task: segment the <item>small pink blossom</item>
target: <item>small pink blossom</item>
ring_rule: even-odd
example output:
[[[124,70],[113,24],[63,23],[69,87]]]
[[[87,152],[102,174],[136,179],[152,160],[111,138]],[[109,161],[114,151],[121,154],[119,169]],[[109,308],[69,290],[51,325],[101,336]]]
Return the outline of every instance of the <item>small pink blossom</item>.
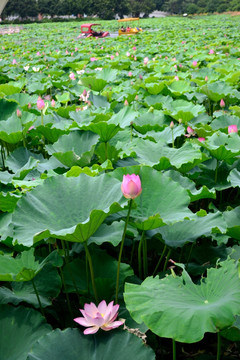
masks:
[[[116,52],[116,56],[119,56],[119,54],[120,53]]]
[[[32,129],[36,129],[35,128],[33,125],[29,127],[28,132],[32,130]]]
[[[90,60],[92,62],[96,61],[98,60],[94,57],[91,57]]]
[[[146,57],[144,59],[144,65],[147,65],[149,61],[149,59],[150,58]]]
[[[237,125],[231,125],[229,126],[228,127],[228,134],[234,133],[238,133],[238,130]]]
[[[206,75],[205,79],[206,83],[208,81],[208,77]]]
[[[113,301],[108,304],[108,306],[103,299],[97,307],[94,303],[86,304],[84,306],[84,310],[80,309],[81,314],[82,312],[83,317],[79,317],[74,319],[74,321],[83,326],[88,328],[84,330],[84,335],[92,334],[96,333],[100,328],[105,331],[109,331],[122,325],[124,321],[114,321],[117,317],[118,313],[119,305],[113,305]]]
[[[142,191],[141,182],[139,175],[131,174],[132,175],[126,174],[128,175],[123,175],[123,180],[121,185],[121,189],[123,194],[125,198],[130,199],[134,199],[140,195]]]
[[[16,113],[17,111],[17,116],[20,117],[21,117],[22,114],[20,110],[18,108],[17,110]]]
[[[75,75],[72,71],[69,76],[69,77],[71,80],[75,80]]]
[[[41,56],[40,52],[38,51],[36,55],[39,56]]]
[[[111,55],[110,58],[112,61],[114,59],[114,55]]]
[[[69,53],[67,49],[65,53],[66,53],[67,56]]]
[[[224,108],[225,107],[225,103],[223,99],[221,99],[220,103],[220,107]]]
[[[13,65],[17,64],[17,62],[15,58],[14,58],[12,62]]]
[[[205,141],[205,138],[203,137],[198,137],[198,141],[203,142]]]
[[[174,77],[176,81],[179,81],[179,77],[177,76]]]
[[[136,50],[136,47],[135,46],[131,49]]]
[[[193,61],[192,64],[195,68],[197,65],[197,61]]]
[[[133,75],[131,71],[129,71],[128,76],[131,77],[133,76],[131,75]]]
[[[209,54],[214,54],[214,50],[212,49],[210,49]]]
[[[129,57],[130,55],[131,54],[127,51],[126,55]]]
[[[190,137],[195,135],[195,133],[193,129],[189,126],[187,128],[187,134],[185,134],[185,137]]]
[[[55,100],[53,98],[51,101],[51,106],[54,107],[55,107]]]
[[[127,100],[128,99],[125,99],[124,104],[124,106],[128,106],[129,104]]]
[[[171,129],[175,128],[174,127],[174,123],[175,122],[171,121],[170,126]]]
[[[45,106],[44,100],[39,96],[37,102],[37,106],[38,110],[43,110]]]

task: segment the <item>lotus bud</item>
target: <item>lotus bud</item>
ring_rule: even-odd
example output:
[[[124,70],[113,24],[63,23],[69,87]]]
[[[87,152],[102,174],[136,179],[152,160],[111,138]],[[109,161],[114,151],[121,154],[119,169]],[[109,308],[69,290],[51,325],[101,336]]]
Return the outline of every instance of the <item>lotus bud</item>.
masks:
[[[224,108],[225,107],[225,103],[223,99],[221,99],[220,103],[220,107]]]
[[[208,81],[208,77],[206,75],[205,79],[206,83]]]
[[[55,101],[56,100],[52,99],[51,104],[52,107],[55,107]]]
[[[125,198],[130,199],[134,199],[140,195],[142,191],[141,182],[139,175],[131,174],[132,175],[126,174],[128,175],[123,175],[123,181],[121,185],[121,189],[123,194]]]
[[[170,126],[171,129],[175,128],[174,127],[174,123],[175,122],[171,121]]]
[[[127,100],[128,99],[125,99],[124,104],[124,106],[128,106],[129,104]]]
[[[17,116],[20,118],[22,115],[21,111],[18,109],[17,109],[16,113],[17,111]]]
[[[44,100],[39,96],[37,102],[37,106],[38,110],[43,110],[45,106]]]
[[[205,138],[201,137],[200,138],[199,136],[198,141],[203,142],[205,141]]]

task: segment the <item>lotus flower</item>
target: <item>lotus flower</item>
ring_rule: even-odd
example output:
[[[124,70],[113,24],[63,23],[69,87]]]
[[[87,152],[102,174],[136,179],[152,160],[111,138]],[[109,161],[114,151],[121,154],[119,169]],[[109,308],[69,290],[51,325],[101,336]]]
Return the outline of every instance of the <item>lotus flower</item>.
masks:
[[[17,117],[21,117],[22,115],[21,111],[18,109],[17,109],[16,113],[17,111]]]
[[[72,71],[69,76],[69,77],[71,80],[75,80],[75,75]]]
[[[150,58],[146,57],[144,59],[144,65],[147,65],[149,61],[149,59]]]
[[[37,106],[38,110],[43,110],[45,106],[44,100],[39,96],[37,102]]]
[[[234,133],[238,133],[238,130],[237,125],[231,125],[229,126],[228,127],[228,134]]]
[[[198,137],[198,141],[203,142],[205,141],[205,138],[201,137]]]
[[[214,54],[214,50],[212,49],[210,49],[209,54]]]
[[[94,303],[86,304],[84,306],[84,310],[80,309],[81,314],[82,313],[83,317],[78,317],[73,320],[83,326],[88,327],[84,331],[84,335],[92,334],[96,333],[100,328],[105,331],[109,331],[110,330],[119,327],[124,323],[121,321],[114,321],[117,317],[118,313],[119,305],[113,305],[113,301],[108,304],[108,306],[104,299],[97,307]]]
[[[192,65],[195,67],[197,66],[197,61],[193,61]]]
[[[142,191],[141,182],[139,175],[131,174],[132,175],[126,174],[128,175],[123,175],[123,181],[121,185],[121,189],[125,198],[129,199],[133,199],[137,197],[141,194]]]
[[[53,98],[51,101],[51,106],[54,107],[55,105],[55,100]]]
[[[223,107],[221,108],[225,107],[225,103],[223,99],[221,99],[220,103],[220,107]]]

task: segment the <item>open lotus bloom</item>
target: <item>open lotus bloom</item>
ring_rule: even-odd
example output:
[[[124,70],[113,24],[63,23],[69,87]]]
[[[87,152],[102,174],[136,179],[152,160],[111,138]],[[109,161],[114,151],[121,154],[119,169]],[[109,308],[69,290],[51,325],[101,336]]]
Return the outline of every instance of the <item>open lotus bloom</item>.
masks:
[[[142,191],[141,182],[139,175],[131,174],[132,175],[127,174],[129,175],[123,175],[123,181],[121,185],[121,189],[125,198],[129,199],[133,199],[137,197],[141,194]]]
[[[96,333],[100,328],[105,331],[109,331],[122,325],[124,321],[115,321],[118,315],[119,305],[113,305],[113,301],[108,304],[108,306],[104,299],[97,307],[94,303],[86,304],[84,306],[84,310],[80,309],[81,314],[82,312],[83,317],[78,317],[73,320],[83,326],[88,327],[84,331],[84,335],[92,334]]]
[[[234,133],[238,133],[238,130],[237,125],[231,125],[229,126],[228,127],[228,134]]]

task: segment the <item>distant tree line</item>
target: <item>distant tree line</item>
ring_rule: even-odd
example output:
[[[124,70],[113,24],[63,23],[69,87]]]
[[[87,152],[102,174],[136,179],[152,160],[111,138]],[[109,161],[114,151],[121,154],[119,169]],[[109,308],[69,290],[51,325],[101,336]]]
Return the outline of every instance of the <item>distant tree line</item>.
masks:
[[[86,14],[87,16],[96,15],[103,19],[113,19],[116,13],[121,17],[124,15],[132,14],[132,16],[139,16],[141,12],[147,17],[152,11],[157,10],[166,11],[172,14],[181,14],[186,13],[190,14],[199,13],[206,13],[230,11],[240,11],[240,0],[86,0],[10,0],[7,4],[2,15],[5,17],[11,15],[18,15],[22,18],[31,17],[36,17],[38,14],[54,16],[67,15],[81,15]]]

